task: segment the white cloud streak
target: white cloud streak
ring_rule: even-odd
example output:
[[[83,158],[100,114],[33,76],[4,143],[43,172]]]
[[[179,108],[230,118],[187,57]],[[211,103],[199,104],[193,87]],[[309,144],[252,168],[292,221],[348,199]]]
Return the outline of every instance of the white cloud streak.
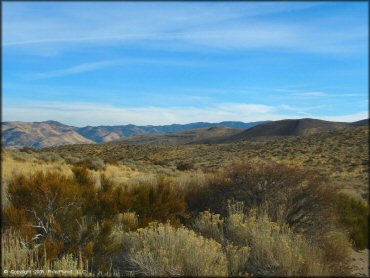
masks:
[[[328,94],[323,92],[301,92],[303,93],[298,93],[290,94],[291,96],[295,96],[312,97],[321,97],[328,96]]]
[[[352,122],[369,118],[369,112],[367,111],[362,111],[355,113],[346,115],[330,116],[323,116],[319,119],[321,119],[329,121],[348,122]]]
[[[72,75],[80,73],[93,71],[111,66],[118,64],[114,61],[103,61],[101,62],[96,62],[83,64],[59,70],[52,71],[41,73],[37,73],[30,76],[28,76],[30,80],[36,80],[45,79],[64,76],[68,75]]]
[[[296,92],[294,93],[290,93],[289,96],[302,97],[347,97],[362,97],[366,96],[366,94],[352,93],[343,93],[337,94],[339,93],[323,92],[319,91],[305,92],[300,92],[296,90],[282,89],[278,89],[275,91],[284,92]]]
[[[367,42],[367,30],[361,26],[343,25],[341,19],[335,22],[325,21],[319,19],[309,24],[304,21],[289,22],[287,19],[277,23],[270,19],[266,19],[265,15],[309,9],[322,5],[322,3],[182,3],[116,3],[101,5],[94,3],[86,3],[82,4],[70,3],[55,5],[49,2],[42,5],[5,3],[4,8],[4,29],[3,43],[6,48],[24,46],[23,50],[42,53],[41,49],[53,49],[58,52],[68,49],[79,49],[79,45],[90,45],[105,46],[109,44],[128,44],[133,43],[147,47],[153,47],[198,50],[212,49],[225,50],[240,50],[273,48],[277,50],[282,49],[301,52],[336,53],[351,52],[367,48],[362,42]],[[33,13],[29,11],[33,6],[37,12]]]
[[[39,80],[78,74],[81,73],[94,71],[110,67],[123,65],[128,64],[153,64],[171,66],[199,66],[203,63],[199,61],[185,60],[178,60],[156,59],[150,59],[130,58],[127,59],[122,59],[112,60],[93,62],[76,65],[66,68],[58,70],[39,73],[32,74],[27,76],[27,80]],[[209,62],[206,63],[209,64]]]
[[[258,104],[226,103],[211,105],[204,108],[188,107],[157,107],[153,106],[143,107],[117,107],[106,105],[100,105],[88,103],[41,102],[29,102],[22,105],[5,105],[3,111],[3,121],[10,121],[16,120],[23,121],[35,121],[56,120],[68,124],[76,126],[97,125],[116,125],[125,124],[148,125],[160,125],[177,123],[182,124],[203,121],[211,122],[232,121],[241,121],[248,122],[266,120],[295,119],[310,115],[310,117],[328,120],[341,121],[354,121],[363,119],[367,117],[367,111],[362,112],[349,115],[335,116],[325,116],[313,115],[305,113],[293,112],[284,113],[284,109],[271,106]]]

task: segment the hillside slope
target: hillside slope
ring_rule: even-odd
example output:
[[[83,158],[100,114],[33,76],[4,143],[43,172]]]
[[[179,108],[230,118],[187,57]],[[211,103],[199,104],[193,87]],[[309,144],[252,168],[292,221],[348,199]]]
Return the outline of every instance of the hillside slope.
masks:
[[[79,133],[85,137],[98,143],[105,143],[118,140],[128,136],[144,134],[172,133],[196,129],[218,126],[234,128],[245,129],[267,122],[268,121],[258,122],[252,122],[248,123],[233,121],[224,122],[216,123],[200,122],[187,124],[178,124],[166,125],[154,126],[150,125],[146,126],[126,125],[116,126],[96,126],[98,127],[91,126],[83,127],[77,129]],[[150,138],[157,138],[150,135],[147,140],[150,141]],[[141,138],[140,136],[135,138]],[[156,141],[158,139],[153,139]]]
[[[148,144],[157,145],[172,145],[193,144],[201,142],[211,142],[240,133],[241,129],[231,128],[227,127],[215,126],[216,127],[201,128],[183,131],[178,132],[174,133],[154,134],[147,134],[130,136],[119,141],[120,143],[136,145]]]
[[[139,126],[133,125],[111,126],[98,126],[76,127],[65,125],[56,121],[36,122],[6,122],[2,123],[2,143],[4,147],[21,147],[26,146],[35,148],[69,144],[98,143],[106,143],[110,142],[121,141],[126,144],[169,144],[173,145],[184,144],[198,144],[229,143],[252,139],[256,139],[268,138],[278,136],[297,136],[313,134],[346,128],[353,128],[363,126],[368,126],[368,119],[363,120],[351,123],[333,122],[311,119],[300,119],[296,120],[289,120],[257,122],[246,123],[240,122],[230,122],[210,123],[202,122],[186,124],[178,124],[159,126]],[[218,128],[213,129],[213,127],[222,127]]]
[[[79,127],[69,126],[55,121],[35,122],[28,122],[12,121],[12,122],[2,122],[2,143],[4,147],[21,147],[26,146],[35,148],[69,144],[94,143],[105,143],[119,140],[131,135],[146,134],[171,133],[182,131],[219,126],[245,129],[266,122],[255,122],[247,123],[234,121],[215,123],[202,122],[186,124],[177,124],[157,126],[138,126],[134,125],[106,126],[93,126]],[[225,133],[225,135],[231,135],[234,133]],[[200,136],[195,138],[201,139],[204,137]]]
[[[7,147],[20,147],[24,146],[37,148],[42,147],[71,144],[94,143],[93,141],[86,138],[77,132],[74,127],[68,126],[55,121],[47,121],[45,122],[4,122],[2,125],[2,144]]]
[[[368,126],[369,126],[369,119],[363,119],[365,120],[355,121],[357,122],[352,122],[351,125],[355,127]]]
[[[314,119],[304,118],[306,119],[290,119],[271,122],[259,125],[246,130],[238,134],[229,137],[219,141],[218,143],[227,143],[240,141],[254,138],[282,136],[300,136],[313,134],[341,129],[346,128],[352,128],[354,127],[353,123],[333,122]]]
[[[250,161],[254,159],[290,163],[296,166],[311,167],[333,178],[333,181],[341,183],[344,187],[353,189],[367,199],[368,189],[369,158],[368,153],[369,127],[359,127],[357,128],[347,128],[301,136],[286,136],[272,137],[270,141],[260,140],[248,140],[227,144],[214,144],[154,145],[150,144],[130,145],[117,142],[102,144],[68,145],[42,149],[40,152],[55,152],[61,155],[68,155],[80,157],[99,157],[105,161],[120,163],[141,171],[163,171],[165,167],[171,170],[176,169],[176,165],[183,163],[193,165],[193,169],[200,169],[204,171],[213,171],[234,161]]]

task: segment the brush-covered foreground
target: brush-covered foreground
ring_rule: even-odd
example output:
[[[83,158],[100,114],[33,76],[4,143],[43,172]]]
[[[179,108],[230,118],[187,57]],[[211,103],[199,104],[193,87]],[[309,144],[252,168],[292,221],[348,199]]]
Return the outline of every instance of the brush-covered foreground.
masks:
[[[213,144],[170,146],[160,145],[128,145],[116,143],[97,145],[72,145],[33,150],[48,159],[61,159],[73,164],[77,161],[88,163],[90,168],[95,169],[104,167],[104,163],[123,165],[140,172],[161,174],[175,176],[181,171],[186,170],[190,171],[199,170],[203,172],[213,172],[233,162],[254,160],[282,162],[296,166],[314,169],[324,174],[340,186],[342,190],[356,198],[368,199],[368,193],[369,151],[368,147],[369,133],[368,127],[360,127],[351,129],[344,129],[301,136],[283,137],[271,137],[228,144]]]
[[[367,129],[359,128],[341,132],[291,138],[279,138],[266,142],[245,142],[236,144],[168,147],[158,146],[125,146],[118,144],[67,146],[48,150],[3,151],[2,172],[2,271],[31,271],[33,275],[42,274],[53,275],[60,269],[62,275],[131,275],[168,276],[176,275],[191,276],[234,276],[243,275],[266,276],[297,276],[350,275],[352,270],[350,258],[351,250],[368,248],[368,204],[362,199],[367,194],[362,187],[354,188],[350,185],[366,182],[368,157],[361,152],[367,151]],[[354,166],[349,169],[343,159],[351,160]]]

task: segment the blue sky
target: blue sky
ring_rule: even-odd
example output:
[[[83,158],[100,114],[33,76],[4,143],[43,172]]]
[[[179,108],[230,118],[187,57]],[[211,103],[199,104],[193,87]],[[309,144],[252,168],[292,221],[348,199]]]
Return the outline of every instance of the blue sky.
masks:
[[[75,126],[128,124],[149,125],[196,122],[201,121],[216,122],[234,120],[244,122],[306,117],[340,121],[355,121],[368,117],[368,3],[364,2],[213,2],[169,2],[110,3],[96,2],[13,3],[5,2],[3,8],[3,121],[17,120],[32,121],[55,120]]]

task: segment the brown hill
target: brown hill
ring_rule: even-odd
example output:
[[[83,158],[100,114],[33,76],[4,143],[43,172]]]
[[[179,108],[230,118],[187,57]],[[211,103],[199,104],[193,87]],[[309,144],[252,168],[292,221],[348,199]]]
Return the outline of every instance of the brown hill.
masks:
[[[357,122],[352,122],[351,125],[355,127],[368,126],[369,126],[369,119],[363,119],[365,120],[355,121]]]
[[[219,141],[218,143],[224,143],[235,142],[255,138],[262,138],[280,136],[298,136],[314,134],[324,132],[346,128],[353,128],[352,123],[335,122],[319,120],[315,119],[307,119],[290,119],[270,122],[250,128],[238,134],[229,137]]]
[[[42,147],[71,144],[94,143],[94,142],[84,137],[77,132],[74,127],[68,126],[55,121],[37,122],[16,122],[4,122],[2,125],[2,145],[9,147],[20,147],[24,146],[37,148]]]
[[[296,136],[319,133],[344,128],[351,128],[368,125],[368,119],[363,120],[351,123],[332,122],[312,119],[301,119],[297,120],[284,120],[272,122],[255,122],[251,123],[235,122],[208,123],[202,122],[181,125],[177,124],[162,126],[137,126],[133,125],[115,126],[89,126],[81,128],[65,125],[55,121],[37,122],[6,122],[2,123],[2,144],[6,147],[20,147],[24,146],[33,147],[44,147],[57,145],[91,143],[104,143],[122,140],[122,143],[129,144],[153,144],[160,145],[199,144],[228,143],[240,141],[254,138],[255,139],[268,138],[278,136]]]
[[[248,123],[231,121],[216,123],[200,122],[185,124],[177,124],[153,126],[154,125],[142,126],[138,126],[130,124],[126,125],[110,126],[95,126],[77,127],[65,125],[55,121],[37,122],[25,122],[15,121],[13,122],[6,122],[2,123],[2,130],[3,134],[2,143],[4,147],[16,147],[31,146],[36,148],[63,144],[90,143],[105,143],[122,139],[129,136],[143,134],[159,133],[163,134],[172,133],[201,128],[207,128],[217,126],[245,129],[265,122],[252,122]]]
[[[191,144],[212,143],[237,134],[240,133],[241,129],[225,127],[215,126],[216,127],[202,128],[178,132],[174,133],[152,134],[133,135],[125,138],[119,141],[121,143],[133,145],[145,145],[149,144],[154,145],[174,145]]]
[[[265,122],[251,122],[247,123],[234,121],[225,121],[217,123],[200,122],[185,124],[158,125],[156,126],[151,125],[145,126],[138,126],[130,124],[129,125],[107,126],[88,126],[80,128],[76,128],[78,132],[85,137],[97,143],[105,143],[122,139],[126,137],[135,135],[152,134],[165,134],[185,131],[190,130],[206,128],[217,126],[221,126],[225,127],[245,129],[264,123]],[[148,136],[148,138],[156,138],[156,136]]]

